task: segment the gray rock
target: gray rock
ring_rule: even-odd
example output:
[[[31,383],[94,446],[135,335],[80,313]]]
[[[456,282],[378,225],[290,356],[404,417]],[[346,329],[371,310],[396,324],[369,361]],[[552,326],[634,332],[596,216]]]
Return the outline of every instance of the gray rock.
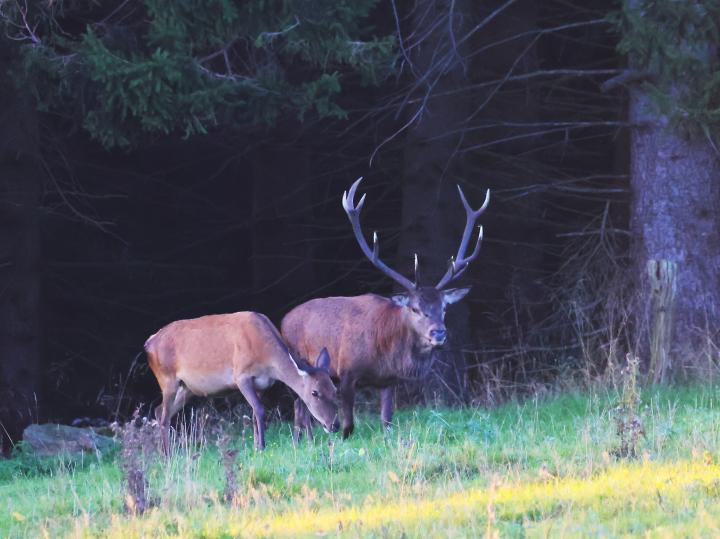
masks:
[[[78,454],[85,451],[94,452],[104,452],[113,447],[116,442],[112,438],[98,434],[91,428],[80,428],[58,424],[32,424],[23,431],[23,439],[28,447],[36,456],[51,456],[61,454]]]

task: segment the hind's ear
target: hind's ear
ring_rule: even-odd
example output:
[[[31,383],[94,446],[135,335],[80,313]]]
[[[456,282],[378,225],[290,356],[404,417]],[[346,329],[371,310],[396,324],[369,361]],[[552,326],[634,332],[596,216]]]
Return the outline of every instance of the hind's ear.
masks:
[[[295,358],[292,353],[288,353],[289,358],[295,366],[298,373],[302,376],[306,376],[309,374],[309,370],[310,366],[305,361],[300,358]]]
[[[316,363],[316,368],[324,370],[329,372],[330,364],[330,356],[326,348],[323,348],[320,352],[317,358]]]

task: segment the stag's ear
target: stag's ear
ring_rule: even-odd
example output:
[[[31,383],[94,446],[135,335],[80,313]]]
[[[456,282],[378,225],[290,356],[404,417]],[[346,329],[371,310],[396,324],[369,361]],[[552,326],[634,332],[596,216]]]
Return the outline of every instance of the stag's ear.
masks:
[[[396,294],[392,296],[391,297],[392,301],[397,305],[401,307],[407,306],[410,300],[409,296],[406,294]]]
[[[320,352],[317,358],[316,363],[316,368],[329,372],[330,366],[330,356],[326,348],[323,348]]]
[[[456,288],[443,291],[443,299],[445,304],[452,304],[457,302],[464,298],[470,291],[471,287],[466,287],[462,288]]]

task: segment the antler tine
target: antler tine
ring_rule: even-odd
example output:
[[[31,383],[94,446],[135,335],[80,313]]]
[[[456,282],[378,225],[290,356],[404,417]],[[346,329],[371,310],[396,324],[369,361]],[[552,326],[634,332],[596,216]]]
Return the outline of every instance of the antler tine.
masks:
[[[486,189],[486,196],[484,201],[481,207],[477,210],[473,210],[469,204],[459,184],[458,183],[457,187],[460,197],[467,214],[470,214],[477,218],[485,211],[489,204],[490,198],[490,189]]]
[[[449,282],[458,278],[466,271],[470,263],[478,256],[483,237],[483,227],[480,226],[477,240],[472,254],[468,257],[462,260],[458,265],[452,256],[450,266],[448,272],[452,271],[452,276],[443,286],[447,285]],[[437,289],[443,288],[441,287]]]
[[[414,289],[415,285],[408,279],[392,269],[379,259],[379,243],[376,231],[373,235],[373,248],[371,249],[363,235],[359,220],[361,210],[365,201],[366,194],[363,194],[357,205],[354,204],[354,199],[356,194],[356,190],[363,178],[359,177],[353,184],[348,191],[343,193],[342,200],[342,205],[349,219],[360,248],[373,265],[406,289],[410,291]]]
[[[366,194],[363,194],[357,205],[353,207],[356,192],[357,188],[361,181],[362,181],[363,177],[361,176],[351,185],[349,192],[344,190],[342,198],[342,206],[346,212],[354,212],[359,213],[364,205]]]
[[[419,277],[420,279],[419,270],[419,262],[418,255],[416,252],[414,255],[414,284],[415,288],[419,288]]]
[[[486,196],[483,205],[477,210],[473,210],[469,204],[459,184],[457,186],[460,198],[466,211],[466,225],[462,240],[455,260],[460,260],[467,248],[471,236],[470,233],[476,221],[489,205],[490,195],[490,190],[486,190]]]
[[[446,272],[436,286],[438,290],[444,288],[448,283],[462,275],[470,264],[478,255],[483,235],[482,226],[480,228],[475,246],[470,256],[465,256],[475,223],[481,214],[485,211],[489,204],[490,198],[490,189],[487,190],[485,199],[481,207],[474,211],[468,202],[459,184],[457,187],[461,201],[466,211],[466,224],[457,254],[454,258],[451,258],[451,263]]]

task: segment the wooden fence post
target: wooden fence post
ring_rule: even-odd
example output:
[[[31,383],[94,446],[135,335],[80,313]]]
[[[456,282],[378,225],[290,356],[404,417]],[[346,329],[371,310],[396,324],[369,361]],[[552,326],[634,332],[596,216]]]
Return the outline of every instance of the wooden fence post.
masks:
[[[671,366],[671,347],[673,327],[673,311],[676,289],[677,263],[667,260],[648,260],[647,267],[651,289],[650,332],[650,361],[648,377],[653,383],[665,383],[668,370]]]

